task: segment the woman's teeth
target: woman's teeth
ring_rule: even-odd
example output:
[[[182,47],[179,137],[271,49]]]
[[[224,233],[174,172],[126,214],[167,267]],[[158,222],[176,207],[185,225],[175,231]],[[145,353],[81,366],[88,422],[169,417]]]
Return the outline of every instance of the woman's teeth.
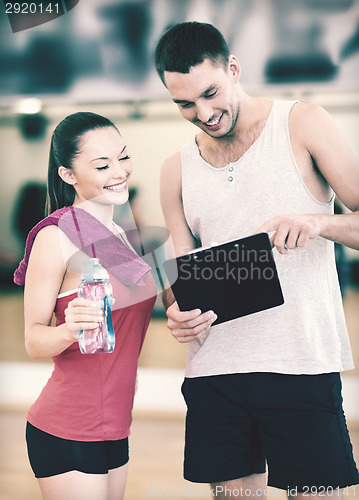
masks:
[[[109,186],[106,186],[103,188],[114,191],[119,191],[123,190],[126,186],[126,181],[123,182],[118,184],[117,184]]]

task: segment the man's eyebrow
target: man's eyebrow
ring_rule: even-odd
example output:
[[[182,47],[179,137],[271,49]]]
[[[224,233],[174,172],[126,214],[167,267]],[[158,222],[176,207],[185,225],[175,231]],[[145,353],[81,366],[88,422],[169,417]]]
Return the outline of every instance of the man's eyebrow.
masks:
[[[211,85],[209,88],[204,91],[201,95],[201,97],[207,97],[207,95],[211,93],[216,90],[217,90],[216,87],[217,86]]]
[[[183,100],[173,99],[173,102],[177,104],[189,103],[191,101]]]
[[[203,98],[207,97],[208,95],[209,94],[216,90],[216,86],[212,85],[206,89],[201,95],[200,97]],[[189,103],[192,101],[185,100],[173,99],[173,102],[177,104]]]
[[[108,157],[99,157],[97,158],[96,158],[90,161],[90,163],[98,160],[108,160]],[[122,154],[126,148],[127,146],[125,145],[120,154]]]

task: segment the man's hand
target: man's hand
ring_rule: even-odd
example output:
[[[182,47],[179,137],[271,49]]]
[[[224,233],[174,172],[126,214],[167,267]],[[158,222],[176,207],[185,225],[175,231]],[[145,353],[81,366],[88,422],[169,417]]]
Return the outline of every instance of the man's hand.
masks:
[[[273,248],[275,246],[279,253],[285,254],[290,250],[300,247],[304,247],[309,239],[313,239],[321,235],[322,233],[326,216],[318,215],[285,215],[275,217],[267,222],[257,229],[256,234],[263,232],[272,233],[270,232],[275,232],[270,239]]]
[[[202,314],[199,309],[188,311],[180,311],[177,302],[175,302],[167,309],[167,313],[168,320],[167,325],[174,337],[181,343],[186,343],[196,339],[208,331],[213,322],[218,318],[212,310]]]

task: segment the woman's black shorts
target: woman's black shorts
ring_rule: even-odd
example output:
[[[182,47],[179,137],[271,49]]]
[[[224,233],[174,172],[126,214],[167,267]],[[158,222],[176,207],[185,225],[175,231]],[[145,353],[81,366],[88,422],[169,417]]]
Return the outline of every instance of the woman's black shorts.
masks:
[[[94,442],[63,439],[44,432],[27,422],[26,433],[26,437],[28,452],[30,463],[36,477],[41,478],[48,477],[76,470],[84,473],[95,474],[106,474],[110,470],[123,466],[129,461],[129,455],[128,438],[114,441],[96,441]]]

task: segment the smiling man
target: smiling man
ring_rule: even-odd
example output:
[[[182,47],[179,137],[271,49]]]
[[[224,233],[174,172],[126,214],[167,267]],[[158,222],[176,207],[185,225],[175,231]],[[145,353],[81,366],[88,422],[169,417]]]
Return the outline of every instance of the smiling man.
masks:
[[[230,52],[221,33],[211,25],[193,22],[176,25],[164,34],[156,48],[156,69],[183,117],[197,126],[201,131],[177,153],[166,161],[162,169],[161,200],[166,222],[178,256],[200,244],[204,246],[261,232],[273,233],[271,240],[285,299],[283,306],[213,326],[216,311],[180,311],[170,291],[165,294],[169,327],[177,341],[188,342],[186,376],[182,389],[187,404],[186,439],[184,474],[189,481],[211,483],[217,499],[238,496],[267,497],[265,471],[268,465],[268,484],[300,497],[311,495],[342,497],[342,489],[359,482],[342,408],[340,372],[354,367],[346,328],[334,258],[334,240],[359,250],[359,164],[328,112],[316,105],[283,100],[262,100],[248,95],[240,84],[240,63]],[[353,212],[345,215],[333,215],[334,193]]]

